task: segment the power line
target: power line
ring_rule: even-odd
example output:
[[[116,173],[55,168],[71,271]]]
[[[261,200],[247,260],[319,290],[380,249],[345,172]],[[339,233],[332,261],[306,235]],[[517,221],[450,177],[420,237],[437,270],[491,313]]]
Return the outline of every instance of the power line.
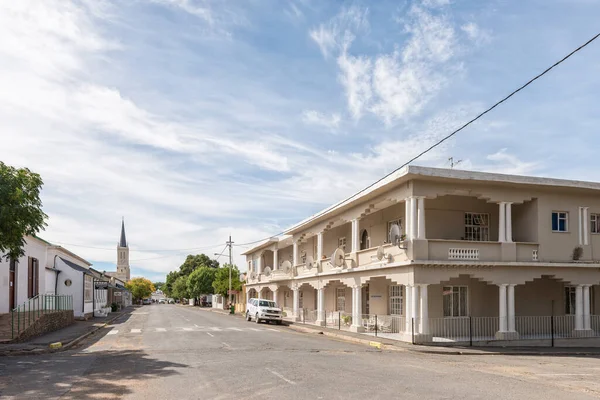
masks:
[[[304,222],[306,223],[310,222],[334,208],[338,204],[343,203],[360,194],[387,178],[440,145],[485,115],[540,78],[594,41],[600,36],[600,32],[586,42],[546,69],[541,73],[537,75],[490,107],[440,140],[394,170],[358,192],[335,204],[329,207]],[[283,234],[285,231],[279,233],[256,241],[238,244],[240,246],[255,244]]]
[[[195,248],[171,249],[132,249],[131,252],[167,252],[171,251],[176,252],[188,251],[197,250],[195,251],[210,249],[221,245],[222,243],[218,244]],[[109,251],[114,251],[114,248],[108,248],[89,246],[77,244],[68,243],[60,242],[52,242],[53,244],[57,244],[63,246],[71,246],[92,249],[104,250]]]

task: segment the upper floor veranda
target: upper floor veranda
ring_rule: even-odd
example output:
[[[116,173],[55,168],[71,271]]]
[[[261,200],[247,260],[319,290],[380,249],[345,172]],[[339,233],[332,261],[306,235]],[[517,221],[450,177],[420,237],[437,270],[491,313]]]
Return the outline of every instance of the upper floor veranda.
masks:
[[[248,283],[291,279],[297,277],[345,273],[353,271],[416,264],[516,264],[566,264],[600,262],[600,183],[595,183],[410,166],[401,170],[370,188],[307,219],[287,230],[283,236],[270,239],[247,251]],[[400,243],[390,243],[389,231],[393,224],[398,225],[403,239]],[[340,249],[336,256],[339,260],[330,259],[336,250]]]

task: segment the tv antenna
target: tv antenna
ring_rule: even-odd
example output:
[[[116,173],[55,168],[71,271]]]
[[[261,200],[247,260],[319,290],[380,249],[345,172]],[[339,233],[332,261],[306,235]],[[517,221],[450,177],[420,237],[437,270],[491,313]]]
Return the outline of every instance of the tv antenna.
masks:
[[[454,157],[449,157],[448,160],[450,163],[450,168],[452,169],[463,161],[464,160],[460,160],[454,161]]]

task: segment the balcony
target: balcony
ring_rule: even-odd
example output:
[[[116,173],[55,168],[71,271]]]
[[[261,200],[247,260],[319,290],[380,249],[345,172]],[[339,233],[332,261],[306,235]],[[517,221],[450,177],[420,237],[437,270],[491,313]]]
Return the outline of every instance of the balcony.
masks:
[[[492,242],[455,240],[429,239],[428,246],[429,260],[478,261],[500,261],[502,258],[501,242]]]
[[[380,261],[377,256],[378,247],[374,247],[357,252],[357,263],[359,267],[367,266],[371,265],[378,266],[393,262],[404,261],[407,259],[406,254],[406,250],[402,249],[398,246],[390,244],[386,244],[382,246],[384,251],[384,256]]]

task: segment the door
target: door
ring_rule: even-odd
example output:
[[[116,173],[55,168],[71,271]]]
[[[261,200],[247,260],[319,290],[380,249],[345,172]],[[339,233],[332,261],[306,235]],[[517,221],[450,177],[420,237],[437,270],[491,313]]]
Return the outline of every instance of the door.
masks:
[[[9,274],[9,309],[12,310],[16,307],[16,265],[16,261],[10,259]]]

